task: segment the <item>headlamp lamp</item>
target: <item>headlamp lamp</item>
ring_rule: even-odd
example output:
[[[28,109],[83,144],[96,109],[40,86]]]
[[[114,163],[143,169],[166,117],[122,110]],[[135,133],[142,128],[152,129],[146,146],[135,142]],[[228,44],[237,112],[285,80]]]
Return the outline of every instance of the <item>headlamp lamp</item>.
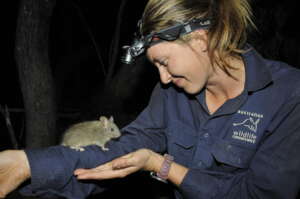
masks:
[[[140,55],[148,48],[154,45],[163,41],[173,41],[177,39],[181,36],[190,33],[195,30],[198,29],[204,29],[209,28],[211,24],[211,20],[208,18],[200,18],[198,19],[193,19],[188,22],[184,23],[180,23],[157,32],[151,33],[145,36],[138,36],[136,35],[131,45],[132,46],[123,46],[124,52],[125,50],[123,57],[122,55],[121,61],[126,64],[130,64],[134,62],[135,58]]]

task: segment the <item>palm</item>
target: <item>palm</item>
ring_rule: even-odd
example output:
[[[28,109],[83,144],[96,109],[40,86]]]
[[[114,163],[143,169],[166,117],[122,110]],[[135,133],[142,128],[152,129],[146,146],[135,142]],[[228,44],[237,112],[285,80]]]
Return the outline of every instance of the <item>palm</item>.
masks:
[[[0,198],[4,198],[7,194],[17,188],[21,183],[25,181],[26,177],[24,170],[25,166],[25,164],[22,164],[23,159],[22,155],[24,155],[23,152],[19,151],[3,151],[5,152],[0,152]]]
[[[137,169],[135,170],[146,169],[148,160],[149,160],[150,154],[148,151],[149,150],[141,149],[134,152],[121,157],[112,161],[112,164],[113,168],[121,168],[132,167]]]
[[[92,169],[79,169],[75,171],[75,175],[77,175],[79,180],[80,179],[96,179],[100,180],[105,179],[120,178],[124,177],[141,169],[148,170],[148,161],[151,155],[148,149],[141,149],[123,156],[104,164]]]

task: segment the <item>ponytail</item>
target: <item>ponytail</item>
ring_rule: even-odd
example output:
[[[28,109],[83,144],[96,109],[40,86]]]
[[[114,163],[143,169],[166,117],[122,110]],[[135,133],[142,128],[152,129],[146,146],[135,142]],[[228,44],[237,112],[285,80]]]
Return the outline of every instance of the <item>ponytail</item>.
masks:
[[[208,34],[209,38],[208,49],[211,59],[212,63],[216,63],[221,69],[231,76],[227,68],[235,69],[234,67],[229,65],[226,61],[227,56],[236,56],[243,52],[243,47],[246,41],[247,37],[247,29],[249,25],[255,26],[252,21],[251,18],[252,15],[250,7],[247,0],[211,0],[210,8],[209,10],[210,14],[214,20],[214,22]]]

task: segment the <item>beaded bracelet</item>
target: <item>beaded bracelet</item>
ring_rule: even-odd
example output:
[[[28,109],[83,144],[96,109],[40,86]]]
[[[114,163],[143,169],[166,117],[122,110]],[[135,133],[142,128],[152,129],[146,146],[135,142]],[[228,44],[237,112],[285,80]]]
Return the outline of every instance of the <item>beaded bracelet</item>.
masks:
[[[152,177],[160,181],[167,183],[167,180],[170,168],[172,163],[174,159],[174,157],[168,154],[164,154],[164,160],[161,167],[159,172],[158,173],[152,172],[150,174]]]

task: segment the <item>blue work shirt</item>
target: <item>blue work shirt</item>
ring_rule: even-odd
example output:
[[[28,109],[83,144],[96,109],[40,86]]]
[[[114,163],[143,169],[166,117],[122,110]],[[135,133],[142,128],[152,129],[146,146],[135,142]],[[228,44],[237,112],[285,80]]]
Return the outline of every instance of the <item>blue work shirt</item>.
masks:
[[[105,187],[105,182],[89,182],[77,181],[72,172],[77,168],[91,168],[120,156],[141,148],[147,148],[159,153],[168,153],[174,156],[175,161],[189,169],[181,184],[175,191],[176,198],[199,199],[217,198],[240,199],[256,198],[269,199],[291,199],[296,198],[300,185],[300,160],[299,156],[300,148],[300,74],[298,70],[284,63],[263,59],[254,49],[250,48],[242,55],[245,65],[246,76],[245,89],[240,95],[227,101],[214,113],[210,114],[206,105],[204,90],[196,95],[189,95],[172,85],[163,86],[159,84],[155,87],[148,105],[135,121],[122,129],[122,135],[120,140],[108,142],[109,151],[102,151],[98,146],[91,146],[85,147],[85,151],[79,152],[63,146],[56,146],[44,149],[32,150],[26,150],[31,169],[31,183],[21,190],[24,194],[48,196],[55,195],[63,196],[70,199],[81,199]]]

